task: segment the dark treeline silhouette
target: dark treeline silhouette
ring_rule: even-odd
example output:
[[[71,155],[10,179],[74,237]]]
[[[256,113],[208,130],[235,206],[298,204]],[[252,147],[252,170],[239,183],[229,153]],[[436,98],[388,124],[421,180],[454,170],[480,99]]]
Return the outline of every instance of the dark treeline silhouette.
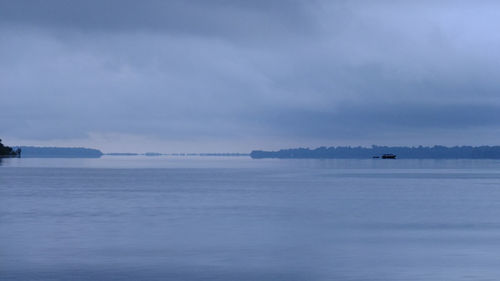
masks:
[[[2,140],[0,138],[0,157],[19,157],[21,154],[21,149],[17,148],[17,149],[10,148],[12,147],[5,146],[2,144]]]
[[[103,154],[100,150],[88,148],[76,147],[41,147],[23,146],[19,148],[22,149],[22,153],[23,157],[42,158],[100,158]]]
[[[423,159],[427,158],[440,159],[500,159],[500,146],[457,146],[451,147],[441,146],[423,147],[425,146],[411,147],[400,147],[378,146],[373,145],[372,147],[321,147],[314,149],[304,148],[288,149],[284,149],[277,151],[263,151],[255,150],[250,153],[252,158],[356,158],[360,159],[367,158],[371,158],[375,156],[380,156],[384,154],[395,154],[399,158],[406,158]]]

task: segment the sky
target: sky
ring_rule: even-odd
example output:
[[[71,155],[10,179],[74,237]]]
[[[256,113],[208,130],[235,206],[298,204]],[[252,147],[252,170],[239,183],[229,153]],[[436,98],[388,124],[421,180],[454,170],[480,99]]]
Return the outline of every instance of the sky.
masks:
[[[498,145],[500,138],[500,3],[496,1],[352,1],[317,0],[299,1],[148,0],[144,1],[114,0],[69,1],[65,0],[0,0],[0,137],[6,145],[71,146],[95,147],[106,152],[248,152],[255,149],[349,145]]]

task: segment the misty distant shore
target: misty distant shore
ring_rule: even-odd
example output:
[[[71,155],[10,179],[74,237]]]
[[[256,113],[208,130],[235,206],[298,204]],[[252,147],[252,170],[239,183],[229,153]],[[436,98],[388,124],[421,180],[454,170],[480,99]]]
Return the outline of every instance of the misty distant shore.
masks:
[[[77,147],[46,147],[24,146],[19,147],[22,151],[22,157],[25,158],[98,158],[104,155],[100,150],[91,148]]]
[[[161,153],[151,152],[147,152],[145,153],[106,153],[103,155],[114,156],[141,156],[139,155],[148,156],[225,156],[230,157],[232,156],[237,157],[244,156],[248,156],[251,154],[247,153]]]
[[[47,147],[25,146],[15,147],[22,150],[22,157],[25,158],[99,158],[103,156],[148,156],[152,157],[157,156],[218,156],[222,157],[235,156],[249,156],[249,153],[169,153],[169,154],[154,152],[139,153],[127,152],[121,152],[105,153],[98,149],[81,147]]]
[[[255,150],[251,152],[250,156],[255,159],[269,158],[292,159],[316,159],[333,158],[356,159],[364,159],[378,157],[384,154],[395,154],[397,158],[414,159],[500,159],[500,146],[459,146],[449,147],[436,145],[431,147],[420,146],[416,147],[392,146],[374,146],[370,147],[340,147],[321,147],[314,149],[306,148],[284,149],[277,151],[269,151]]]
[[[368,147],[352,147],[348,146],[328,147],[321,147],[313,149],[307,148],[282,149],[277,151],[271,151],[255,150],[250,153],[161,153],[153,152],[139,153],[121,152],[105,153],[97,149],[80,147],[42,147],[26,146],[14,147],[21,149],[23,158],[99,158],[103,156],[189,156],[242,157],[250,157],[254,159],[274,158],[285,159],[327,159],[331,158],[350,159],[367,159],[377,157],[386,154],[394,154],[400,159],[500,159],[500,146],[458,146],[450,147],[435,145],[437,146],[419,146],[415,147],[395,146],[374,146]]]

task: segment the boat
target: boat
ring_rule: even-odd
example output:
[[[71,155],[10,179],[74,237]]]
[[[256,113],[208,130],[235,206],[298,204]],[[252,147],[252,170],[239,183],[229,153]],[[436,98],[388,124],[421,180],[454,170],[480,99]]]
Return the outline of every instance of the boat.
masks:
[[[383,154],[382,157],[382,159],[396,159],[396,155],[394,154]]]

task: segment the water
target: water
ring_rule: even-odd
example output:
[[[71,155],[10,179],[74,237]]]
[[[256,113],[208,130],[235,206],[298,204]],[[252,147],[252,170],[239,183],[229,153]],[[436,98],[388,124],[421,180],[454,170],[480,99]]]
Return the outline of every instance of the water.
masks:
[[[500,160],[254,160],[243,157],[226,158],[220,157],[105,157],[100,159],[2,159],[0,166],[0,280],[196,280],[287,280],[500,280]]]

